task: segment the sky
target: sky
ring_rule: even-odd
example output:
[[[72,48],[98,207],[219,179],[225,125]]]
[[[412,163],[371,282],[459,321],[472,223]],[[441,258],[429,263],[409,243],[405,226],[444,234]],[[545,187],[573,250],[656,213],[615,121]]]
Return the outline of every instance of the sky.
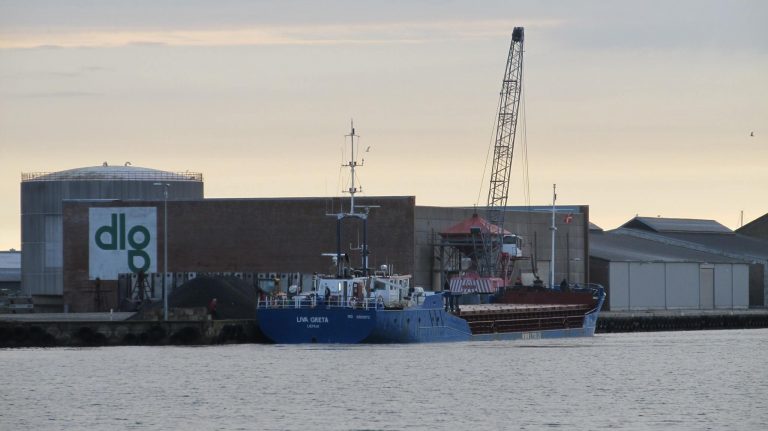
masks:
[[[415,195],[417,205],[456,206],[484,205],[487,199],[488,157],[512,28],[525,26],[524,99],[515,149],[509,205],[526,205],[523,161],[528,158],[531,205],[551,204],[552,184],[557,184],[559,205],[589,205],[591,221],[608,230],[638,216],[714,219],[733,229],[758,217],[768,210],[768,1],[326,1],[83,1],[0,1],[0,250],[20,247],[20,173],[124,163],[163,170],[203,172],[206,198],[338,196],[344,186],[340,165],[345,158],[345,138],[353,118],[365,161],[359,173],[364,196]]]

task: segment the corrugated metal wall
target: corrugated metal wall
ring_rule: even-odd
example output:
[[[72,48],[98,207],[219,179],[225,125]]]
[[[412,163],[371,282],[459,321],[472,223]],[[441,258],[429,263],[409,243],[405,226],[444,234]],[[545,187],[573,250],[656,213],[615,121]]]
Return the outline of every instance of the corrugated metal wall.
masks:
[[[748,264],[706,264],[691,262],[610,262],[610,309],[614,311],[631,310],[696,309],[719,309],[747,308],[749,303],[748,293],[749,287]]]
[[[60,180],[22,181],[21,187],[22,274],[22,292],[29,295],[63,295],[62,255],[62,201],[81,199],[134,200],[163,200],[163,189],[155,185],[153,180],[114,180]],[[203,199],[204,187],[202,181],[176,181],[164,179],[163,183],[170,183],[168,200]]]
[[[666,278],[665,282],[666,288],[666,307],[674,309],[696,309],[699,305],[699,276],[700,264],[696,263],[676,263],[666,265]]]

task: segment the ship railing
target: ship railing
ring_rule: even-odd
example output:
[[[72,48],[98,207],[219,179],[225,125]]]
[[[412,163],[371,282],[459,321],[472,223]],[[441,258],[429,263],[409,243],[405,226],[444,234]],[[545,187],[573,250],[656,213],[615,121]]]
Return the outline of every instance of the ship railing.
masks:
[[[571,289],[577,292],[592,292],[593,298],[597,300],[601,297],[605,298],[605,289],[602,285],[595,283],[588,283],[584,284],[575,284]],[[599,305],[584,313],[589,314],[599,310]],[[597,303],[600,304],[600,301]]]
[[[328,299],[314,295],[297,295],[291,298],[283,295],[273,297],[259,298],[257,304],[257,309],[309,309],[321,307],[328,308],[363,309],[380,309],[384,307],[383,299],[379,298],[355,298],[332,297]]]
[[[582,284],[577,283],[570,285],[571,291],[582,292],[591,292],[595,295],[599,295],[601,291],[604,291],[604,287],[602,285],[595,283],[586,283]]]

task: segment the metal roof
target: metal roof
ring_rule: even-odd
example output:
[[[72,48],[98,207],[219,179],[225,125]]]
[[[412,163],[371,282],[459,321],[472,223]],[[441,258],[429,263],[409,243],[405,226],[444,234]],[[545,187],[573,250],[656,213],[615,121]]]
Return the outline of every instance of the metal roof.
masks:
[[[440,235],[445,236],[470,236],[472,228],[477,228],[484,232],[490,232],[493,234],[499,234],[500,228],[496,225],[494,225],[475,213],[473,216],[458,223],[440,232]],[[510,234],[510,232],[502,229],[502,234],[506,235]]]
[[[766,214],[744,225],[736,230],[737,233],[743,234],[751,237],[755,237],[764,239],[768,239],[768,212]]]
[[[746,259],[757,258],[763,260],[768,260],[768,241],[736,233],[723,235],[719,235],[696,233],[666,233],[664,236],[678,240],[684,241],[701,245],[709,249],[721,251],[730,255],[737,255],[742,256]]]
[[[529,206],[507,206],[497,208],[502,209],[506,212],[545,212],[552,213],[552,205],[531,205]],[[563,213],[582,214],[582,208],[587,206],[571,205],[555,205],[555,212],[559,214]],[[485,206],[478,207],[477,205],[472,207],[462,207],[465,209],[472,209],[484,212],[489,208]]]
[[[648,230],[656,232],[685,232],[708,233],[733,233],[733,231],[715,220],[691,219],[648,217],[636,217],[620,227],[625,228]]]
[[[737,231],[743,228],[748,227],[752,225],[764,223],[768,223],[768,213],[765,214],[749,222],[745,225],[738,229],[737,230]]]
[[[20,268],[21,264],[21,251],[0,251],[0,268]]]
[[[613,231],[606,232],[596,231],[589,231],[590,256],[610,261],[629,262],[690,262],[713,263],[746,263],[745,261],[711,253],[691,249],[679,246],[667,244],[649,239],[626,235]]]
[[[202,181],[202,174],[195,172],[171,172],[148,168],[131,166],[110,166],[105,163],[104,165],[78,168],[56,172],[40,172],[22,173],[22,182],[33,181],[56,181],[79,180],[111,180],[164,181]]]

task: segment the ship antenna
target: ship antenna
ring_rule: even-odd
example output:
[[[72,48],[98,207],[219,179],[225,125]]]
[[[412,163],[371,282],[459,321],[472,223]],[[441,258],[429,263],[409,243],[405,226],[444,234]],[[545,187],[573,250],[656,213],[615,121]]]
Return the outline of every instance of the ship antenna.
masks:
[[[359,190],[355,186],[355,168],[357,164],[355,157],[355,138],[356,136],[354,126],[353,120],[351,118],[350,122],[350,126],[351,130],[349,135],[350,139],[351,149],[351,155],[349,163],[348,161],[348,166],[350,169],[351,177],[351,181],[350,186],[347,191],[350,195],[350,208],[349,215],[355,215],[355,205],[354,201],[355,197],[355,193]]]

